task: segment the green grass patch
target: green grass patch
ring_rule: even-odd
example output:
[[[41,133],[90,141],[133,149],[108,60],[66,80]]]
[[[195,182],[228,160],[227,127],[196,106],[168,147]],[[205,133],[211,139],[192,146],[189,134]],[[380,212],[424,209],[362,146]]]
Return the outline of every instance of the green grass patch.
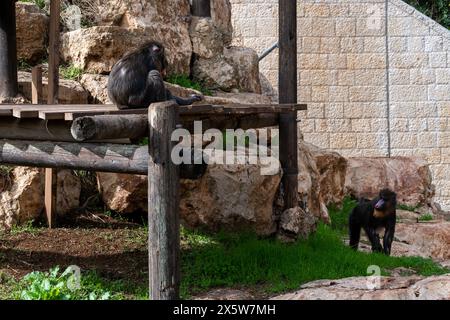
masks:
[[[15,235],[24,233],[33,234],[39,234],[42,230],[42,226],[36,225],[36,223],[32,220],[31,220],[19,225],[13,225],[9,231],[11,235]]]
[[[343,234],[348,234],[348,220],[353,208],[355,208],[358,202],[350,197],[345,197],[341,206],[341,207],[334,205],[329,206],[328,211],[329,209],[329,214],[331,221],[331,228]]]
[[[200,82],[195,81],[190,78],[189,76],[180,74],[175,74],[173,75],[168,76],[167,81],[168,82],[172,84],[175,84],[185,88],[190,88],[201,92],[205,95],[209,96],[213,93]]]
[[[413,212],[414,212],[418,209],[421,207],[418,205],[414,206],[403,204],[397,204],[397,209]]]
[[[431,221],[434,219],[433,215],[429,213],[425,214],[424,214],[419,217],[418,220],[422,222]]]
[[[61,76],[63,79],[79,81],[80,80],[82,75],[83,75],[83,70],[80,68],[76,67],[72,65],[68,65],[66,66],[60,66],[59,72]]]
[[[442,274],[449,271],[434,263],[432,260],[415,257],[389,257],[382,254],[375,254],[353,251],[342,242],[340,231],[334,230],[328,225],[320,224],[316,233],[307,240],[297,242],[293,244],[285,244],[273,239],[261,239],[252,234],[221,234],[213,236],[198,233],[189,235],[191,248],[182,253],[182,293],[184,297],[215,287],[262,286],[267,293],[276,293],[297,289],[301,284],[318,279],[336,279],[354,276],[367,276],[367,268],[372,265],[378,265],[386,276],[390,270],[399,267],[411,268],[422,275]]]

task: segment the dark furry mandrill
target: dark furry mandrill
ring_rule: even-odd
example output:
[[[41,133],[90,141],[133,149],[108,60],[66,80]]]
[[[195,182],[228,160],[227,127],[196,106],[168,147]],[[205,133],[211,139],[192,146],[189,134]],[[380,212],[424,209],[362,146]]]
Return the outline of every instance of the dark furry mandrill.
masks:
[[[390,256],[392,242],[394,238],[396,219],[396,193],[388,189],[383,189],[376,198],[370,201],[368,200],[361,200],[357,206],[353,210],[349,218],[349,225],[350,247],[357,250],[360,239],[361,228],[364,230],[371,243],[373,252],[382,252]],[[383,245],[380,244],[379,230],[384,228]]]
[[[152,41],[143,45],[135,50],[125,54],[113,67],[108,79],[108,93],[110,100],[121,109],[132,108],[146,108],[152,103],[170,100],[174,100],[180,105],[189,105],[203,98],[198,95],[194,95],[186,99],[175,96],[165,87],[163,79],[165,75],[168,64],[165,55],[165,50],[162,44]]]

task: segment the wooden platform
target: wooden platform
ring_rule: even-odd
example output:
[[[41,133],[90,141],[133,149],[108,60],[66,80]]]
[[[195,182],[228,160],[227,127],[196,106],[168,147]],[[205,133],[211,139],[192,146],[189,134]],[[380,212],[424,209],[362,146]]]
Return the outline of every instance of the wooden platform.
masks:
[[[0,105],[0,117],[12,117],[18,119],[64,120],[71,121],[79,117],[90,115],[119,114],[147,114],[147,109],[130,109],[120,110],[114,105],[19,105],[5,105]],[[180,106],[180,116],[189,118],[193,116],[215,116],[226,115],[241,116],[256,114],[272,114],[303,110],[306,110],[306,105],[297,104],[295,105],[267,105],[241,104],[213,105],[197,104],[199,105]]]

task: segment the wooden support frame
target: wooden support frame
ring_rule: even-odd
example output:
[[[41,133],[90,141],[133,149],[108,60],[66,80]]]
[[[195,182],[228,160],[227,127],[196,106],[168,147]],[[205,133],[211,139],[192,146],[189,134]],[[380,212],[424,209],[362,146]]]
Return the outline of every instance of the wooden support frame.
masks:
[[[59,88],[59,59],[60,29],[59,31],[60,23],[60,18],[61,4],[60,0],[50,0],[50,17],[49,40],[48,84],[47,104],[58,104]],[[45,168],[45,209],[49,228],[52,228],[56,222],[57,184],[57,168]]]
[[[279,0],[279,103],[297,103],[297,5],[296,1],[288,0]],[[284,204],[286,209],[298,206],[298,145],[297,112],[290,112],[292,113],[280,114],[280,141],[284,141],[280,145],[280,159],[283,170],[283,176]]]
[[[175,129],[178,110],[176,103],[170,101],[161,103],[152,104],[149,109],[149,144],[148,181],[148,215],[149,237],[149,280],[150,296],[151,300],[173,300],[179,298],[180,273],[180,229],[179,206],[179,169],[171,159],[171,152],[174,144],[171,140],[172,133]]]
[[[18,93],[17,66],[17,50],[16,29],[15,0],[2,0],[0,3],[0,97],[10,98],[15,97]]]
[[[191,0],[191,12],[193,16],[202,17],[211,17],[211,0]]]

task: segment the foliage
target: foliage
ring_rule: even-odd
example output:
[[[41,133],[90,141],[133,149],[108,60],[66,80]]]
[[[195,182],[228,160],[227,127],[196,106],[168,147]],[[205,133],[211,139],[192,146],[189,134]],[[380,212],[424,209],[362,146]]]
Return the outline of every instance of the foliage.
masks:
[[[80,279],[79,286],[77,286],[77,278],[70,268],[61,273],[58,266],[46,272],[35,271],[28,274],[20,281],[8,280],[9,292],[3,294],[7,298],[27,300],[120,300],[128,298],[131,292],[131,298],[140,299],[148,299],[147,289],[143,286],[138,286],[118,280],[110,281],[103,279],[96,272],[90,271],[80,275]],[[2,294],[2,286],[0,288],[0,294]]]
[[[40,9],[44,9],[46,4],[46,1],[44,0],[20,0],[20,2],[33,3],[37,5]]]
[[[65,66],[60,66],[60,68],[59,72],[63,79],[74,80],[78,81],[80,80],[83,73],[83,70],[80,68],[76,67],[72,65],[69,65]]]
[[[433,215],[429,213],[428,214],[424,214],[419,217],[418,220],[422,222],[431,221],[434,219]]]
[[[40,233],[42,229],[40,227],[36,227],[34,220],[30,220],[25,223],[18,225],[13,225],[10,231],[11,234],[14,235],[25,233],[32,234],[36,234]]]
[[[413,212],[414,212],[421,206],[415,205],[417,206],[412,206],[404,204],[397,204],[397,209]]]
[[[207,88],[201,83],[193,80],[186,75],[181,75],[173,74],[168,77],[167,82],[178,85],[185,88],[190,88],[201,92],[206,95],[212,95],[211,91]]]
[[[353,208],[357,205],[357,201],[352,199],[349,197],[345,197],[342,204],[342,207],[340,208],[335,205],[332,205],[328,208],[331,221],[331,228],[344,234],[346,234],[348,230],[348,220]]]
[[[435,0],[431,1],[427,0],[404,0],[408,3],[416,8],[423,13],[447,28],[450,28],[450,5],[448,0]]]

